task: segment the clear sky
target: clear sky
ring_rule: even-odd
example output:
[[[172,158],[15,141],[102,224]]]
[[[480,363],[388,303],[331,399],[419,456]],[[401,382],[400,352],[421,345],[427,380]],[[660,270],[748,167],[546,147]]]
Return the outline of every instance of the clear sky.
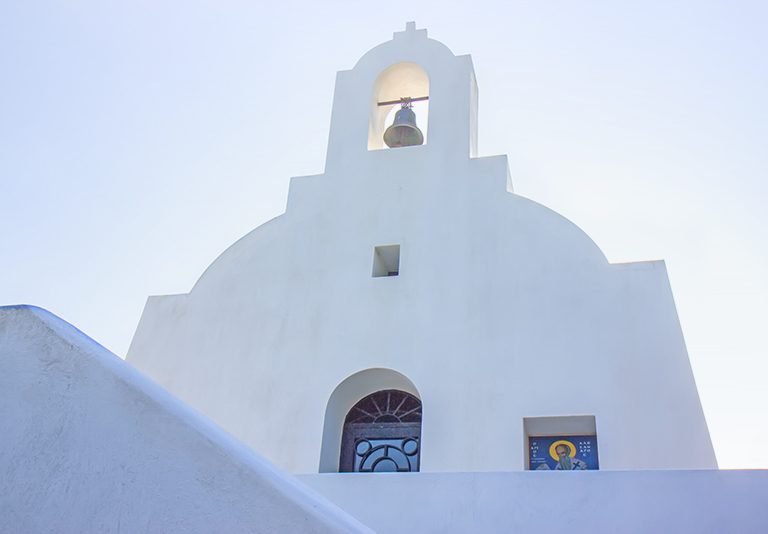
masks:
[[[361,55],[413,19],[457,54],[472,54],[480,90],[480,155],[508,154],[516,192],[557,210],[585,230],[614,262],[665,258],[697,383],[721,467],[768,467],[764,444],[768,442],[768,238],[768,1],[503,1],[272,2],[135,0],[131,1],[0,1],[0,304],[34,303],[58,314],[119,355],[124,356],[148,295],[187,292],[214,258],[246,232],[284,211],[289,177],[323,172],[335,73],[352,67]]]

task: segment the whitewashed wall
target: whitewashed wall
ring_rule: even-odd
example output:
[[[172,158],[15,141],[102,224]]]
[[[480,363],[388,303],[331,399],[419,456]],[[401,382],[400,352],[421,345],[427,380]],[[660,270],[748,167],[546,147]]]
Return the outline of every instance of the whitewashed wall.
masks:
[[[768,531],[768,508],[764,505],[768,491],[768,471],[669,470],[662,471],[470,473],[408,474],[320,474],[299,476],[300,480],[325,495],[378,532],[461,533],[498,533],[571,534],[618,533],[627,534],[668,533],[722,534],[731,532],[745,534],[763,534]]]
[[[38,307],[0,307],[0,533],[175,533],[371,532],[340,509],[274,467],[131,368],[126,363],[65,322]]]
[[[286,213],[251,232],[226,251],[209,267],[189,294],[149,298],[127,360],[282,467],[300,473],[335,470],[342,419],[354,402],[334,403],[331,418],[325,413],[332,394],[350,375],[369,369],[392,370],[379,376],[404,376],[423,401],[422,471],[523,470],[525,463],[524,417],[583,415],[596,417],[601,469],[713,468],[716,464],[663,261],[610,265],[596,245],[574,224],[537,203],[512,193],[506,156],[475,159],[477,92],[470,57],[453,55],[445,46],[412,29],[369,51],[352,70],[338,73],[325,175],[293,178]],[[400,61],[419,64],[429,76],[429,141],[425,146],[368,151],[368,138],[374,88],[381,72]],[[400,276],[376,278],[371,277],[374,246],[400,244]],[[384,378],[370,385],[371,391],[397,386]]]

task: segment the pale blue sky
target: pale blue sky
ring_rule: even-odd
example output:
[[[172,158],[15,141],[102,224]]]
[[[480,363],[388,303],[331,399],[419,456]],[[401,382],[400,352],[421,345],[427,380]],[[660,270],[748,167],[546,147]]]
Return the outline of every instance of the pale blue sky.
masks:
[[[762,444],[768,442],[768,339],[768,242],[766,238],[768,187],[768,2],[684,1],[387,2],[87,1],[3,1],[0,12],[0,304],[31,303],[50,309],[123,357],[148,295],[186,292],[220,252],[252,228],[283,211],[290,176],[323,172],[335,72],[351,68],[361,55],[413,19],[458,54],[472,53],[480,91],[480,153],[508,153],[516,191],[563,213],[591,235],[613,262],[665,258],[708,422],[722,467],[768,467]]]

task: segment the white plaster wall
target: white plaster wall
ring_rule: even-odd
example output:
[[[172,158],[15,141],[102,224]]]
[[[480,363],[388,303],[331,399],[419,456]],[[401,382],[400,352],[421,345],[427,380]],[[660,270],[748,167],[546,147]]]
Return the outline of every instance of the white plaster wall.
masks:
[[[596,245],[578,227],[545,207],[509,192],[507,157],[469,158],[475,133],[476,90],[470,58],[456,56],[420,31],[411,31],[370,51],[353,70],[338,73],[325,175],[293,178],[286,213],[244,236],[212,264],[189,294],[149,298],[127,360],[291,473],[318,471],[326,406],[337,385],[358,371],[375,368],[391,369],[410,379],[423,401],[422,471],[482,471],[523,469],[525,458],[523,417],[581,415],[596,416],[601,469],[713,468],[716,462],[694,382],[663,261],[610,265]],[[430,78],[430,137],[428,145],[391,150],[366,150],[372,88],[380,72],[401,60],[420,64]],[[373,246],[391,244],[401,245],[400,276],[371,278]]]
[[[762,534],[768,531],[768,510],[765,506],[765,497],[768,493],[768,471],[669,470],[661,471],[471,473],[409,474],[320,474],[299,476],[300,480],[323,494],[379,532],[462,533],[504,533],[517,532],[543,534],[578,533],[621,533],[625,534],[674,533],[719,534],[730,532]]]
[[[178,533],[371,532],[367,528],[326,500],[278,470],[135,371],[131,367],[67,323],[39,308],[23,306],[0,308],[0,533],[146,532]]]

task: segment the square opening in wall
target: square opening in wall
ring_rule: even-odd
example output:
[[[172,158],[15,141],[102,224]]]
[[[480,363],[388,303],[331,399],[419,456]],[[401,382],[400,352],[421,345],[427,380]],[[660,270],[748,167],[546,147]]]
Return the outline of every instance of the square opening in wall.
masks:
[[[595,416],[556,416],[554,417],[527,417],[523,419],[523,425],[525,438],[526,462],[526,470],[597,470],[599,467]]]
[[[383,246],[378,246],[374,247],[373,266],[372,277],[390,277],[399,275],[400,253],[400,245],[387,245]]]

